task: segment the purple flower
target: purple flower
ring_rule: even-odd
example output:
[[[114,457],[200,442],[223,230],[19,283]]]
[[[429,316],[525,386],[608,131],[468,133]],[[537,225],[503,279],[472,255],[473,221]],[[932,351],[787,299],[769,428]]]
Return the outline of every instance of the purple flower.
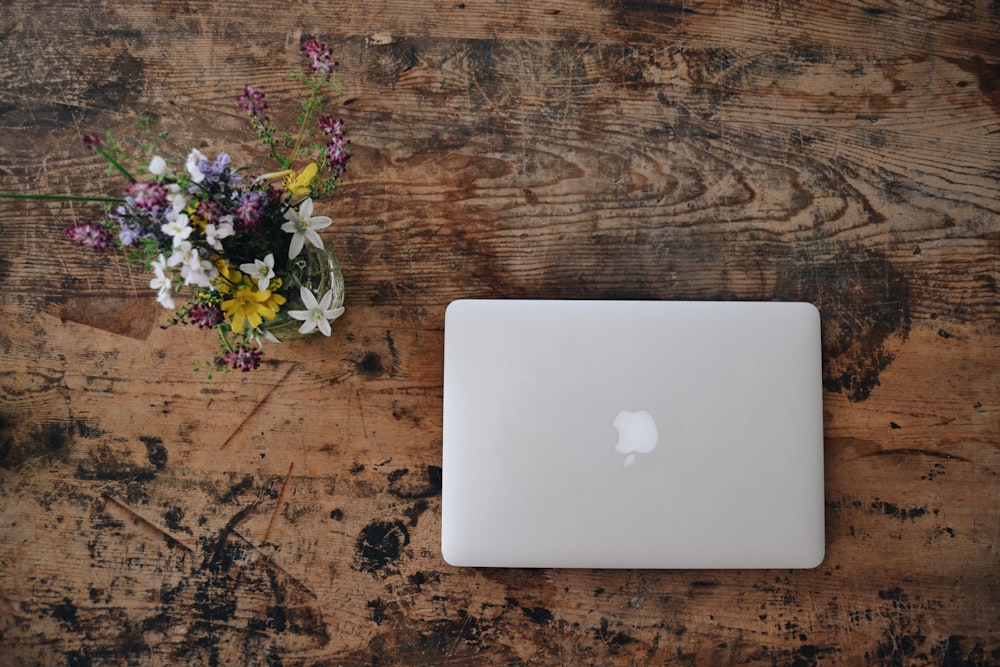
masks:
[[[188,159],[193,161],[194,170],[201,174],[201,179],[190,186],[189,192],[194,193],[202,188],[211,193],[217,193],[229,185],[242,183],[242,177],[229,169],[231,158],[226,152],[220,152],[213,161],[209,162],[208,158],[199,153]]]
[[[243,193],[239,203],[236,208],[237,219],[240,227],[247,231],[255,229],[269,203],[268,197],[266,191],[254,190]]]
[[[332,115],[324,115],[318,119],[318,123],[324,134],[331,135],[343,135],[343,121],[339,119],[335,119]]]
[[[310,59],[309,68],[313,73],[328,77],[337,63],[332,60],[332,55],[328,46],[315,39],[310,39],[303,43],[301,47],[306,56]]]
[[[82,134],[81,140],[85,148],[89,150],[95,150],[104,146],[104,143],[96,133],[90,133]]]
[[[345,147],[349,142],[342,142],[344,143],[331,142],[326,145],[326,152],[328,168],[335,179],[346,171],[346,166],[351,156],[347,151]]]
[[[226,152],[219,152],[214,161],[209,164],[206,158],[199,167],[204,174],[207,182],[214,184],[237,184],[242,182],[242,177],[229,169],[231,158]]]
[[[153,181],[143,182],[139,181],[131,184],[125,191],[127,196],[131,198],[130,202],[135,207],[155,215],[159,214],[167,205],[167,189],[162,185]]]
[[[320,128],[329,138],[325,148],[328,167],[334,179],[338,177],[346,170],[347,163],[351,156],[346,148],[351,142],[345,139],[342,120],[335,119],[330,115],[323,115],[318,121]]]
[[[254,89],[251,85],[247,84],[244,89],[244,93],[237,97],[237,103],[241,109],[245,111],[261,121],[264,119],[264,111],[268,108],[268,104],[265,98],[265,94]]]
[[[197,216],[206,222],[215,223],[219,222],[221,218],[225,215],[225,211],[223,207],[219,202],[213,200],[199,201],[196,212]]]
[[[231,365],[233,369],[238,369],[244,372],[259,368],[261,360],[261,352],[257,349],[242,345],[234,351],[227,352],[223,359],[223,363]]]
[[[132,246],[142,235],[142,230],[137,226],[131,226],[123,222],[119,222],[120,230],[118,237],[119,241],[122,246]]]
[[[90,224],[90,223],[79,222],[64,231],[70,241],[99,251],[103,251],[107,249],[112,239],[111,235],[103,226]]]
[[[223,312],[217,305],[207,304],[197,304],[190,309],[187,314],[187,320],[203,329],[212,328],[219,324],[223,321]]]

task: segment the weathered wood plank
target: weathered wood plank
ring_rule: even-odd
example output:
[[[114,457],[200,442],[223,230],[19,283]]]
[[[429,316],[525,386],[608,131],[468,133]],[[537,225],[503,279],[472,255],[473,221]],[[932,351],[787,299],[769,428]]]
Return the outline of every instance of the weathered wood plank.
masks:
[[[306,34],[329,40],[342,64],[344,91],[338,102],[353,145],[350,177],[323,210],[338,222],[323,233],[343,261],[348,305],[331,338],[268,346],[261,371],[208,377],[191,366],[215,352],[209,336],[191,327],[161,328],[166,313],[150,300],[146,275],[111,252],[100,258],[61,242],[66,221],[100,213],[84,205],[0,201],[0,560],[0,650],[9,664],[281,664],[1000,664],[1000,560],[998,297],[1000,119],[998,13],[989,3],[732,2],[324,3],[290,6],[257,0],[240,5],[170,2],[6,3],[0,23],[0,190],[113,193],[120,183],[76,143],[79,132],[110,129],[136,147],[153,140],[177,160],[193,145],[252,161],[262,157],[232,100],[247,81],[267,91],[278,120],[294,121],[285,74]],[[805,299],[823,313],[827,484],[828,559],[815,571],[659,571],[461,570],[444,566],[438,551],[444,306],[462,296],[693,299]],[[149,133],[134,126],[136,115],[151,119]]]

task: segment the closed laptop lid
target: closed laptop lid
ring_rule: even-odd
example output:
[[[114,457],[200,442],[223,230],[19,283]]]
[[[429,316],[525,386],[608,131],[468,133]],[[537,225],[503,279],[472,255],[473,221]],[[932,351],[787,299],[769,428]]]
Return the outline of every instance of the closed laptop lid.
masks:
[[[442,554],[449,564],[461,566],[635,568],[802,568],[818,566],[825,550],[820,318],[817,309],[805,303],[459,300],[447,307],[445,329],[442,519]]]

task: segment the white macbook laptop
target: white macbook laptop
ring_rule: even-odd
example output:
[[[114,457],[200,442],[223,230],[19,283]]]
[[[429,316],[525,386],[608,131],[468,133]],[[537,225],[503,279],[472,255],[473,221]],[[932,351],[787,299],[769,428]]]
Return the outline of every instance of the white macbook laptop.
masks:
[[[455,566],[631,568],[810,568],[821,564],[825,550],[821,344],[819,311],[805,303],[461,300],[447,307],[445,329],[442,522],[442,553],[447,562]]]

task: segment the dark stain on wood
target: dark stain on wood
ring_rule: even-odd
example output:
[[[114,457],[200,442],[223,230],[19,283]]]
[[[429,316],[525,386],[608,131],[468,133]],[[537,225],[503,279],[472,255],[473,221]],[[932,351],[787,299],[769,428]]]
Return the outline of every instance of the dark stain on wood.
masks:
[[[47,461],[54,460],[67,461],[74,434],[83,429],[85,433],[86,426],[75,422],[59,422],[25,423],[13,416],[0,414],[0,468],[12,469],[34,460]]]
[[[381,355],[373,351],[366,351],[360,359],[355,362],[358,372],[368,379],[376,379],[385,373],[385,369]]]
[[[791,264],[779,270],[775,292],[780,299],[809,301],[819,308],[822,322],[824,359],[824,386],[831,392],[844,392],[852,402],[865,401],[879,384],[879,376],[892,362],[900,345],[906,340],[911,324],[909,308],[910,287],[906,275],[894,266],[884,254],[871,249],[853,249],[843,248],[827,259]]]
[[[971,74],[976,77],[979,90],[988,101],[996,114],[1000,115],[1000,62],[987,62],[979,55],[969,58],[945,58],[945,60],[958,67],[965,72]]]
[[[904,521],[908,519],[912,521],[927,514],[929,510],[925,507],[915,507],[905,508],[897,506],[896,504],[875,499],[877,500],[870,505],[872,511]]]
[[[154,436],[140,436],[140,440],[145,444],[147,455],[149,462],[156,470],[161,471],[164,469],[167,463],[167,451],[162,443],[162,439]]]
[[[357,567],[363,571],[384,576],[392,565],[402,556],[403,550],[409,543],[410,537],[407,527],[400,521],[374,521],[363,528],[357,540],[356,546],[357,558]]]
[[[389,484],[389,492],[396,497],[409,500],[414,499],[420,499],[440,495],[442,487],[442,470],[440,466],[430,464],[426,469],[426,480],[413,479],[409,474],[409,470],[405,468],[392,471],[387,477]]]

